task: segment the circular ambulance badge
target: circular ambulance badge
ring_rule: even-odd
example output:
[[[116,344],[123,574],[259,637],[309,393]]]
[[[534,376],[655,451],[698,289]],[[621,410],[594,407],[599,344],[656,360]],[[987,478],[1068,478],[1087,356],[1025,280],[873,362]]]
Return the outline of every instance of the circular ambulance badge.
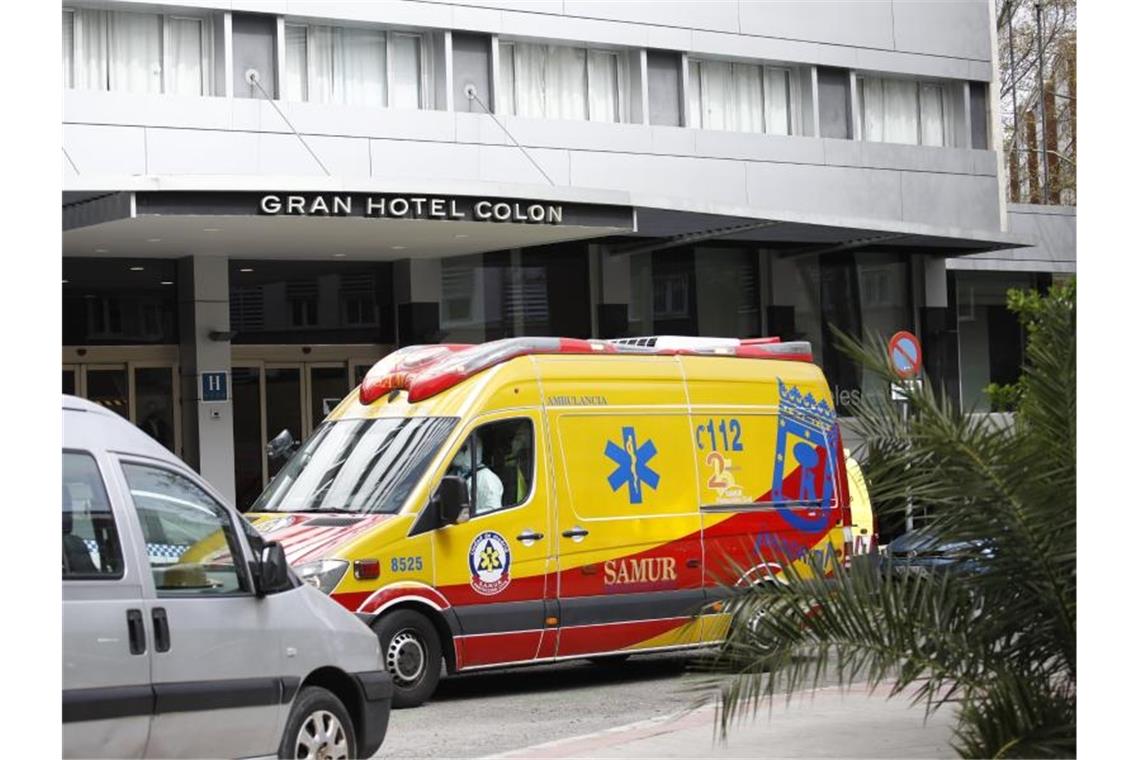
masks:
[[[472,542],[469,551],[469,566],[471,573],[471,586],[477,592],[487,596],[498,594],[510,584],[509,568],[511,559],[509,545],[504,537],[493,531],[486,531],[477,535]]]

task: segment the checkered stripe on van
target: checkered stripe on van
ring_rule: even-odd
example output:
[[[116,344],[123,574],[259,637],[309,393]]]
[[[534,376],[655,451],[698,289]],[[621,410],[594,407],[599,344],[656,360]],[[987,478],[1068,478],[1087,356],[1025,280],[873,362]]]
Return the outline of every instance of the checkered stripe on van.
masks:
[[[189,545],[163,544],[147,543],[147,555],[153,564],[174,564],[187,550]],[[84,544],[94,560],[98,560],[99,554],[98,545],[94,539],[84,539]]]

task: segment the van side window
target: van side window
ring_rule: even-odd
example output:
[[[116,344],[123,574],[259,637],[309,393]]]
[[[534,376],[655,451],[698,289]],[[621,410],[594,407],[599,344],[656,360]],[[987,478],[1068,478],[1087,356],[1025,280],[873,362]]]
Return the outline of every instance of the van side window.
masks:
[[[532,490],[535,466],[533,425],[529,419],[512,419],[487,423],[475,429],[464,443],[448,468],[447,474],[463,477],[468,484],[475,516],[516,506],[527,501]]]
[[[245,574],[240,568],[242,555],[234,524],[228,511],[188,478],[169,469],[126,462],[123,469],[140,522],[157,593],[160,597],[193,596],[250,591]]]
[[[123,558],[116,526],[107,495],[96,461],[90,454],[64,451],[63,455],[62,484],[62,578],[72,580],[118,578],[123,576]]]

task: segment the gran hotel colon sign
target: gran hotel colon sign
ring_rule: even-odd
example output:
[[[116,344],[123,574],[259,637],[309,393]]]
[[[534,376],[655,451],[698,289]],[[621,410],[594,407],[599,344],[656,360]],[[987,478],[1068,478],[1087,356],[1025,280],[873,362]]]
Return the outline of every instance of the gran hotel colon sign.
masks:
[[[548,225],[561,225],[564,220],[563,204],[543,202],[484,198],[413,195],[331,194],[308,193],[304,194],[265,194],[260,197],[257,210],[260,215],[305,217],[318,216],[361,217],[387,219],[412,219]]]

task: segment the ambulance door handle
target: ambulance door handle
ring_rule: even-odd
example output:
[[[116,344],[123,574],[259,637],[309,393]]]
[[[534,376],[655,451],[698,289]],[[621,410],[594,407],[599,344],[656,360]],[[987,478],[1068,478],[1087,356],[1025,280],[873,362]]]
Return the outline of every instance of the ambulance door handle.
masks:
[[[584,537],[588,535],[589,531],[579,526],[574,526],[573,528],[562,532],[562,537],[569,538],[577,542],[582,540]]]
[[[526,545],[527,545],[543,538],[545,534],[537,532],[530,529],[526,529],[515,538]]]

